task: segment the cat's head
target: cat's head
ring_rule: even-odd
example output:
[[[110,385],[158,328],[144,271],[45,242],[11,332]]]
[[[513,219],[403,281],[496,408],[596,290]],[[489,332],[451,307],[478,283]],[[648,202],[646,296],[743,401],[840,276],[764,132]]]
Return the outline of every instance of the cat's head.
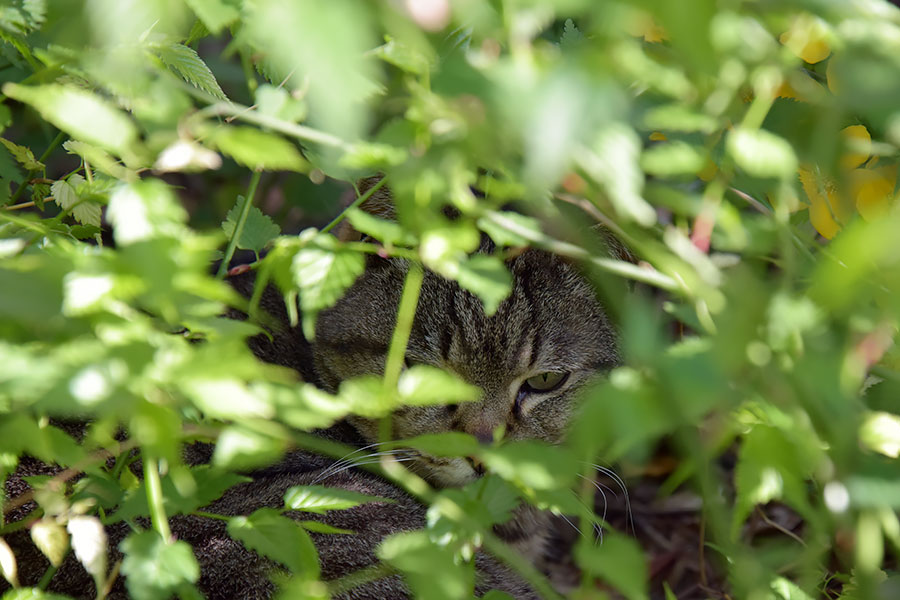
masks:
[[[393,433],[397,439],[448,431],[464,431],[487,443],[501,427],[505,439],[535,439],[559,443],[576,408],[576,394],[584,385],[619,362],[615,331],[593,289],[574,265],[548,252],[529,249],[506,262],[513,276],[512,292],[491,317],[487,317],[479,300],[453,282],[426,270],[406,355],[408,363],[441,367],[482,390],[481,401],[454,405],[404,408],[393,415]],[[344,380],[362,374],[382,374],[408,263],[402,260],[371,257],[364,273],[335,306],[319,315],[314,346],[316,366],[323,385],[333,391]],[[439,458],[422,455],[408,464],[414,470],[439,487],[464,484],[479,475],[479,468],[471,460]],[[358,418],[351,420],[361,434],[371,442],[377,441],[377,423]],[[492,244],[486,238],[480,251],[491,251]]]

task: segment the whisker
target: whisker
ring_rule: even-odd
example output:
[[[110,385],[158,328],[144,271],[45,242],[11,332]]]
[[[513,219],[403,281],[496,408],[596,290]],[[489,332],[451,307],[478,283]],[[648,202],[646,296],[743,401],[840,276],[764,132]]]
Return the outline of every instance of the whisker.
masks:
[[[387,455],[408,455],[410,451],[406,449],[395,449],[366,454],[351,458],[343,458],[330,465],[315,478],[314,484],[336,473],[361,463],[359,462],[374,457],[379,457]],[[379,444],[373,444],[355,451],[358,452]]]
[[[630,526],[632,534],[636,533],[633,517],[633,512],[630,501],[630,497],[624,481],[616,472],[607,467],[592,463],[592,466],[602,473],[610,477],[616,482],[623,493],[626,505],[626,509],[627,521]]]
[[[330,478],[350,469],[361,466],[373,464],[377,464],[381,462],[381,456],[376,459],[371,459],[346,465],[328,474],[326,478]],[[415,457],[399,457],[393,459],[397,462],[407,462],[415,460]],[[317,478],[317,482],[322,480]]]
[[[564,515],[560,514],[559,516],[567,523],[578,533],[580,537],[585,537],[583,532],[567,517]]]

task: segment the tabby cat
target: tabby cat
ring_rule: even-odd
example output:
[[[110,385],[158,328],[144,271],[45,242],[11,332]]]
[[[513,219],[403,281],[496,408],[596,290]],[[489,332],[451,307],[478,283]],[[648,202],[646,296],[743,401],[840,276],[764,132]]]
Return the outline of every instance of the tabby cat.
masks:
[[[575,408],[575,393],[593,378],[617,364],[616,334],[594,291],[573,265],[547,252],[529,249],[507,261],[514,278],[513,291],[492,317],[486,317],[480,301],[455,283],[426,271],[406,355],[408,364],[426,364],[444,368],[483,390],[481,401],[456,405],[403,408],[393,416],[393,432],[397,439],[443,431],[463,431],[488,444],[501,427],[507,440],[534,439],[560,442]],[[289,327],[281,297],[270,289],[263,296],[263,307],[285,325],[249,342],[261,359],[295,368],[303,379],[333,393],[343,380],[359,375],[382,373],[408,262],[370,255],[364,272],[336,305],[319,315],[314,344],[305,340],[299,328]],[[395,486],[364,470],[335,468],[335,461],[296,450],[276,465],[253,473],[253,481],[230,489],[206,510],[227,515],[248,514],[262,506],[281,507],[284,492],[293,485],[317,483],[392,498],[396,503],[368,503],[347,511],[335,511],[323,518],[328,524],[358,532],[354,535],[314,535],[326,580],[375,563],[374,549],[387,534],[424,527],[425,508]],[[171,520],[173,534],[191,543],[201,565],[200,590],[210,599],[270,597],[275,589],[269,578],[274,565],[229,538],[221,521],[181,515]],[[463,485],[482,474],[478,462],[463,458],[440,458],[417,452],[404,464],[438,487]],[[510,522],[496,528],[498,535],[534,560],[541,554],[552,522],[537,510],[521,510]],[[522,599],[535,598],[533,591],[493,558],[477,554],[478,594],[494,587]],[[71,557],[50,582],[49,589],[89,599],[95,595],[91,579]],[[377,441],[377,424],[364,419],[353,418],[321,434],[362,448]],[[342,599],[406,598],[409,594],[401,578],[393,575],[343,592]],[[16,549],[23,583],[35,581],[46,570],[46,560],[23,539]],[[382,191],[367,202],[370,212],[391,216],[390,198]],[[210,448],[196,445],[187,450],[189,463],[208,461]],[[246,274],[230,278],[234,286],[245,295],[252,292],[253,276]],[[124,526],[110,530],[110,548],[114,548],[128,532]],[[25,489],[20,480],[12,477],[9,492],[14,496]],[[127,597],[120,578],[109,597]],[[493,244],[485,237],[479,252],[492,252]]]

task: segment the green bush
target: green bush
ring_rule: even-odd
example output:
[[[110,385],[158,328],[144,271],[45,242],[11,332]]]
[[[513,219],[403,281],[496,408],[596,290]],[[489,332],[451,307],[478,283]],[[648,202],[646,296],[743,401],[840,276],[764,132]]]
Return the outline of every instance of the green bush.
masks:
[[[290,445],[324,450],[310,431],[353,411],[380,417],[402,403],[437,399],[396,393],[404,344],[394,345],[382,384],[367,381],[370,403],[335,395],[326,415],[312,396],[324,394],[258,362],[244,344],[255,325],[220,318],[226,306],[249,307],[208,265],[242,248],[263,255],[252,267],[303,306],[296,318],[309,333],[318,312],[334,303],[362,270],[364,252],[405,257],[456,281],[493,310],[510,290],[502,255],[469,256],[481,230],[510,252],[528,244],[590,264],[600,286],[620,277],[640,283],[633,300],[609,307],[620,323],[627,364],[590,392],[567,446],[535,454],[527,444],[485,451],[484,461],[502,477],[533,503],[596,520],[564,491],[597,460],[645,463],[661,439],[669,440],[681,458],[663,489],[689,485],[703,495],[708,546],[736,598],[876,598],[900,551],[900,420],[898,356],[892,346],[900,314],[900,213],[895,205],[900,113],[900,11],[880,0],[719,1],[471,0],[393,3],[344,0],[91,0],[64,2],[13,0],[0,6],[0,127],[0,344],[0,475],[7,477],[24,454],[83,473],[116,492],[119,504],[151,517],[153,528],[128,537],[121,570],[146,598],[161,598],[196,581],[199,572],[188,545],[168,540],[165,505],[193,513],[212,499],[198,492],[165,499],[174,490],[219,490],[241,480],[233,472],[272,462]],[[377,241],[340,243],[322,228],[287,237],[257,206],[261,188],[282,193],[288,206],[322,214],[317,187],[326,177],[349,182],[380,171],[396,197],[398,223],[374,220],[352,210],[342,214]],[[491,516],[466,520],[450,509],[432,524],[452,535],[406,535],[385,541],[381,555],[416,582],[436,567],[461,583],[429,590],[433,598],[467,598],[467,553],[474,539],[505,555],[488,534]],[[55,563],[71,531],[74,550],[101,585],[109,575],[107,564],[82,558],[103,508],[44,480],[33,480],[39,506],[29,520]],[[648,597],[646,566],[634,540],[609,532],[600,546],[583,537],[574,554],[586,574],[579,598],[598,597],[597,576],[631,599]],[[307,580],[320,576],[306,530],[272,510],[265,510],[229,521],[230,534]],[[755,506],[779,501],[803,517],[802,539],[758,547],[741,530]],[[586,221],[603,224],[640,260],[634,264],[600,255],[576,235]],[[181,464],[180,445],[194,439],[216,440],[217,478]],[[346,507],[360,501],[318,490],[284,508]],[[426,490],[403,470],[386,473],[427,501],[461,502],[459,494]],[[47,417],[90,417],[87,435],[78,443]],[[733,499],[712,463],[731,450],[737,452]],[[135,447],[143,460],[144,484],[123,467]],[[461,388],[441,373],[427,372],[421,385]],[[414,301],[402,307],[396,339],[403,341]],[[8,547],[1,544],[0,567],[14,581]],[[286,543],[270,536],[286,523],[297,534]],[[461,214],[451,225],[443,215],[448,205]]]

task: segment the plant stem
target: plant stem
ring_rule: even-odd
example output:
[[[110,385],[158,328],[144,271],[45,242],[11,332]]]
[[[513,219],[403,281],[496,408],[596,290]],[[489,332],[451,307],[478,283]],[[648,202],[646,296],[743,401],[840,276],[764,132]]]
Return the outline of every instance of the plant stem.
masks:
[[[171,533],[163,505],[163,498],[159,473],[159,466],[156,458],[144,457],[143,469],[150,515],[153,526],[160,534],[167,545],[171,540]]]
[[[417,263],[410,262],[400,300],[394,330],[389,349],[384,374],[384,385],[387,390],[395,390],[403,366],[404,358],[412,327],[424,277],[423,267]]]
[[[386,178],[382,177],[376,184],[371,187],[363,194],[358,196],[354,202],[344,210],[322,229],[323,233],[328,232],[344,219],[348,211],[359,206],[367,200],[379,189],[385,184]]]
[[[249,184],[247,194],[241,212],[226,250],[225,255],[217,273],[217,279],[223,279],[236,249],[239,240],[246,222],[261,175],[261,171],[254,171]]]

